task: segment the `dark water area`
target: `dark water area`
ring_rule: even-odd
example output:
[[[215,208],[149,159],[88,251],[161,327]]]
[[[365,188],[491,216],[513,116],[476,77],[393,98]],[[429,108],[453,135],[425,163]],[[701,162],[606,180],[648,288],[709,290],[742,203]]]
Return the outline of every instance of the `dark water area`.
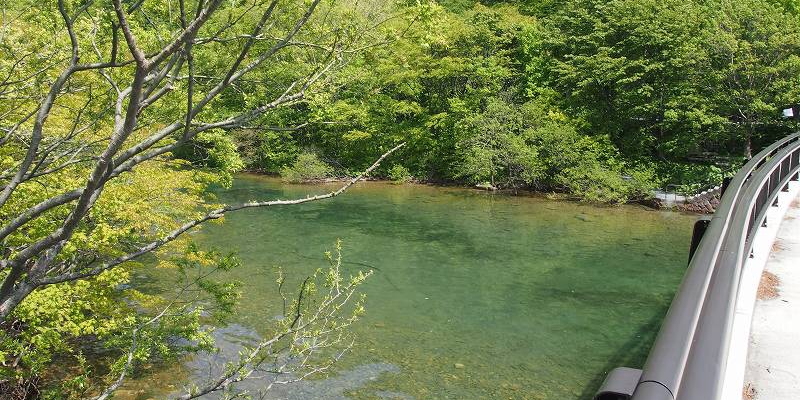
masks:
[[[363,182],[338,198],[297,206],[247,210],[227,215],[225,223],[205,226],[194,238],[205,245],[238,253],[243,265],[224,277],[243,282],[243,299],[231,324],[215,333],[224,351],[214,356],[219,361],[235,355],[240,344],[257,337],[282,309],[275,281],[278,266],[295,282],[326,263],[323,253],[342,240],[345,273],[373,269],[374,273],[363,287],[367,297],[367,315],[355,325],[356,344],[329,376],[280,389],[267,398],[296,399],[590,399],[608,370],[618,366],[640,367],[684,271],[693,217],[676,213],[648,210],[637,206],[604,207],[532,197],[499,195],[465,189]],[[231,204],[251,200],[286,199],[327,192],[339,185],[288,185],[272,178],[241,174],[231,189],[218,191],[219,201]],[[128,384],[122,397],[148,399],[180,388],[180,382],[209,370],[208,360],[198,355],[183,365],[150,373]],[[253,391],[263,382],[248,382]]]

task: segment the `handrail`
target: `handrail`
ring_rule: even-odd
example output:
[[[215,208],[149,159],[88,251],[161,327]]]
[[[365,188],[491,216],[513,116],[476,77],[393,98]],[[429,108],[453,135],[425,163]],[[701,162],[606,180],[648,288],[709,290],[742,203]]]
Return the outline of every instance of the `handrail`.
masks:
[[[691,356],[687,363],[685,374],[686,378],[679,390],[680,398],[693,399],[719,399],[723,389],[723,380],[730,344],[736,301],[739,292],[742,270],[752,248],[753,238],[765,217],[768,209],[783,188],[797,171],[797,165],[783,170],[784,160],[792,161],[796,154],[800,154],[800,142],[794,141],[792,146],[782,147],[757,169],[749,179],[743,193],[739,198],[724,241],[716,268],[718,272],[706,297],[701,324],[696,332]]]
[[[651,350],[632,395],[632,400],[720,400],[726,367],[734,314],[743,264],[750,254],[754,235],[766,217],[766,213],[788,181],[796,178],[800,165],[800,131],[777,141],[753,157],[734,177],[721,199],[720,204],[700,241]]]

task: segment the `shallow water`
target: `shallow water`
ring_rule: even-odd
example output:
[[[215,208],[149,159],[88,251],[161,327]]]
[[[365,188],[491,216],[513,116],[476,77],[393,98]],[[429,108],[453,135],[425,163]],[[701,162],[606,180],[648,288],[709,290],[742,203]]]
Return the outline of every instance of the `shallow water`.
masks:
[[[603,207],[524,196],[514,197],[463,189],[365,182],[333,200],[289,207],[242,211],[228,215],[224,224],[209,225],[194,236],[201,242],[221,249],[237,251],[244,265],[228,276],[243,281],[243,301],[231,326],[218,332],[221,343],[235,355],[237,338],[254,336],[280,311],[275,283],[276,265],[296,279],[325,264],[323,253],[342,239],[345,272],[375,269],[364,288],[367,295],[367,315],[356,325],[357,344],[328,378],[304,383],[293,392],[282,389],[274,398],[519,399],[590,399],[607,371],[618,366],[640,367],[684,271],[693,218],[676,213],[652,211],[633,206]],[[274,179],[241,174],[232,189],[218,192],[221,201],[231,203],[257,199],[292,198],[326,192],[338,185],[285,185]],[[171,391],[183,379],[207,369],[198,358],[184,366],[155,372],[129,384],[127,390],[142,399]]]

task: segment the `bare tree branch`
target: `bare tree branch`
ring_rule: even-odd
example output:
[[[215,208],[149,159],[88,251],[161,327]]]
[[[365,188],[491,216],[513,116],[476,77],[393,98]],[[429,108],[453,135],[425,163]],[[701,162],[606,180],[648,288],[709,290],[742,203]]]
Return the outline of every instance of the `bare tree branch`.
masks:
[[[262,67],[288,47],[311,43],[299,34],[320,5],[322,0],[311,0],[301,4],[292,18],[276,17],[279,0],[254,1],[226,20],[219,18],[208,43],[212,43],[229,27],[243,21],[246,14],[259,9],[257,17],[247,29],[249,34],[236,43],[227,65],[205,76],[220,76],[215,80],[199,80],[193,53],[205,42],[196,38],[224,0],[198,0],[191,19],[182,0],[179,26],[165,46],[149,54],[147,41],[139,43],[136,36],[137,22],[142,22],[143,0],[124,5],[122,0],[112,0],[113,10],[97,18],[100,7],[86,0],[69,15],[65,0],[58,0],[58,7],[63,26],[59,32],[69,37],[69,56],[55,48],[53,65],[32,74],[11,72],[2,80],[10,85],[18,75],[32,76],[31,81],[41,81],[40,77],[56,75],[43,98],[28,102],[37,105],[28,113],[18,110],[19,121],[4,129],[0,145],[13,141],[21,144],[13,166],[0,173],[4,185],[0,191],[0,211],[5,217],[0,232],[0,268],[4,273],[0,290],[0,321],[4,320],[25,297],[38,287],[92,276],[157,249],[207,220],[219,218],[226,213],[246,208],[299,204],[338,196],[377,167],[384,158],[402,146],[391,149],[366,171],[333,192],[302,199],[254,202],[224,207],[180,226],[159,240],[138,238],[122,245],[133,251],[105,262],[94,260],[65,260],[59,257],[63,248],[88,220],[87,216],[110,182],[145,162],[159,160],[205,131],[216,128],[233,129],[241,127],[275,108],[304,101],[307,91],[344,63],[342,55],[359,46],[339,38],[345,34],[332,29],[326,45],[308,46],[308,52],[322,51],[312,59],[313,70],[284,87],[275,88],[276,97],[261,104],[226,115],[203,119],[205,109],[223,93]],[[9,212],[7,203],[20,185],[37,184],[48,185],[46,177],[74,169],[80,171],[83,180],[77,188],[67,187],[48,198],[37,199],[37,203]],[[152,106],[174,97],[170,95],[178,79],[188,79],[185,108],[166,121]],[[56,227],[21,244],[9,245],[8,237],[19,237],[25,226],[52,215],[59,215],[59,220],[47,221]],[[95,85],[84,85],[72,77],[84,72],[100,74],[102,89],[98,91]],[[97,40],[98,24],[105,19],[111,19],[111,43]],[[62,122],[66,113],[68,123],[44,134],[50,115],[57,115]],[[82,61],[80,40],[88,41],[94,55],[92,60]],[[76,22],[80,18],[89,18],[90,32],[82,32]],[[96,141],[84,137],[97,126],[103,133]],[[23,81],[20,96],[29,96],[30,82]],[[273,26],[287,23],[284,35],[275,34]],[[262,46],[258,40],[268,35],[275,43]],[[75,99],[85,100],[84,106],[69,107]],[[23,65],[25,56],[21,56],[13,65]],[[59,65],[64,65],[59,74],[52,70]],[[179,25],[171,19],[169,30]],[[0,85],[1,90],[17,88]],[[98,110],[101,103],[108,111]]]
[[[235,205],[231,205],[211,211],[202,217],[186,223],[163,238],[141,247],[133,252],[117,258],[87,271],[79,271],[41,279],[33,282],[34,286],[41,286],[64,282],[97,275],[103,272],[114,268],[125,262],[133,260],[143,255],[151,252],[174,240],[191,229],[208,221],[221,218],[227,213],[248,208],[256,208],[276,206],[293,205],[333,198],[343,193],[378,167],[384,159],[406,144],[401,143],[385,153],[379,158],[367,169],[357,176],[349,180],[337,190],[323,194],[298,199],[286,200],[273,200],[243,203]]]

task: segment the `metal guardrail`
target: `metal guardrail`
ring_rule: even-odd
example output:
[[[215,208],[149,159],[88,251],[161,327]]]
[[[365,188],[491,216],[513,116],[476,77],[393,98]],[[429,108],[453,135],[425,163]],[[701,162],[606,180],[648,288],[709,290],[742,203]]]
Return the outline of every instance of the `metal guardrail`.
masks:
[[[719,206],[711,219],[701,219],[696,223],[689,265],[643,368],[639,374],[626,369],[627,373],[611,372],[595,397],[596,400],[721,400],[722,391],[737,297],[743,266],[752,249],[753,239],[759,227],[766,224],[766,213],[770,205],[776,204],[779,192],[787,187],[789,180],[797,180],[800,167],[800,132],[785,137],[754,156],[737,174],[726,187]],[[623,391],[616,388],[630,388]]]

